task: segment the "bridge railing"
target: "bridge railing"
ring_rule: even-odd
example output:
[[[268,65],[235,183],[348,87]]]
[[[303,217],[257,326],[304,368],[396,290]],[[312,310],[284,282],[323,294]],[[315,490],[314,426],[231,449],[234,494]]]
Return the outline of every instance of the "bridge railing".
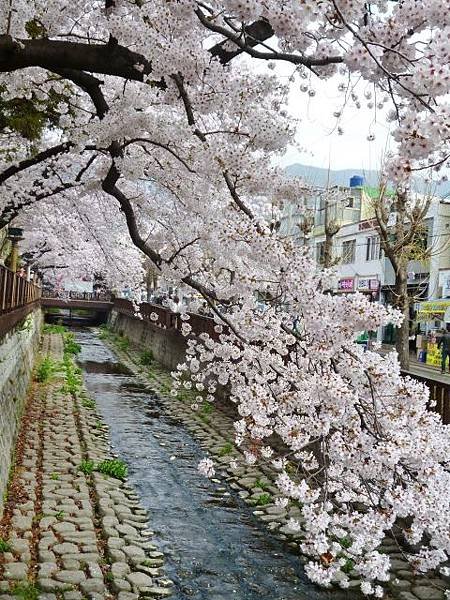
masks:
[[[0,316],[37,301],[41,296],[41,288],[15,273],[4,266],[0,264]]]
[[[111,294],[107,293],[93,292],[88,292],[66,291],[43,290],[42,295],[42,299],[50,299],[73,300],[94,301],[109,302],[112,298]]]

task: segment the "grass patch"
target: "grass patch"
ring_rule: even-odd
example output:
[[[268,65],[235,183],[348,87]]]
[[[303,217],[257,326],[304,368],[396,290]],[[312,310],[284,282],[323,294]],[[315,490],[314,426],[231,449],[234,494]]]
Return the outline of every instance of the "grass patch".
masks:
[[[209,423],[211,413],[213,412],[214,408],[213,404],[207,401],[205,401],[201,406],[199,411],[198,413],[200,420],[201,420],[205,423]]]
[[[272,497],[269,493],[266,493],[262,494],[255,500],[254,504],[257,506],[264,506],[270,504],[272,501]]]
[[[129,348],[130,344],[130,340],[125,336],[118,336],[116,339],[116,343],[119,349],[123,351],[125,351]]]
[[[39,587],[32,583],[28,582],[20,582],[15,585],[12,590],[12,594],[17,598],[21,600],[38,600],[41,593]]]
[[[149,365],[151,365],[154,360],[154,356],[152,350],[144,350],[140,355],[140,364],[148,366]]]
[[[43,328],[43,333],[46,334],[65,334],[67,330],[65,326],[61,325],[53,324],[45,324]]]
[[[94,469],[99,472],[117,479],[126,479],[128,471],[126,464],[122,461],[118,459],[107,459],[98,464]]]
[[[35,381],[40,383],[44,383],[50,380],[53,376],[57,370],[58,364],[50,356],[46,356],[38,365],[36,369],[35,376]]]
[[[11,545],[7,541],[0,537],[0,553],[12,552],[12,548]]]
[[[347,574],[351,573],[354,568],[355,563],[354,562],[352,559],[347,559],[345,563],[341,568],[342,571]]]
[[[259,488],[264,491],[268,489],[269,484],[265,483],[265,482],[258,478],[255,482],[255,487]]]
[[[75,355],[80,353],[81,351],[81,345],[76,342],[75,341],[74,335],[72,333],[68,333],[64,335],[64,353],[67,354]]]
[[[218,455],[221,457],[231,454],[233,450],[233,444],[230,442],[228,442],[219,450]],[[260,488],[263,489],[265,488]]]
[[[83,460],[80,464],[78,468],[78,470],[85,474],[85,475],[89,475],[93,472],[95,468],[95,464],[94,461],[90,460]]]
[[[88,398],[84,398],[81,402],[82,406],[89,409],[95,409],[96,405],[94,400]]]
[[[72,354],[64,353],[63,366],[65,373],[65,384],[63,387],[64,392],[72,394],[73,396],[77,396],[81,389],[82,381],[81,374],[81,370],[77,367],[75,365],[72,359]]]

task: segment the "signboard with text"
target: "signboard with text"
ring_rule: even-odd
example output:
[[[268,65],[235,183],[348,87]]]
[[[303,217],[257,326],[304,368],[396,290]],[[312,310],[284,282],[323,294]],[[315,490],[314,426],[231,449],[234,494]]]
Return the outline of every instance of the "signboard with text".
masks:
[[[361,291],[377,291],[379,288],[379,280],[376,278],[371,277],[373,278],[368,277],[370,278],[359,278],[358,281],[358,290]]]
[[[353,291],[354,289],[354,278],[344,278],[338,280],[338,290],[341,291]]]

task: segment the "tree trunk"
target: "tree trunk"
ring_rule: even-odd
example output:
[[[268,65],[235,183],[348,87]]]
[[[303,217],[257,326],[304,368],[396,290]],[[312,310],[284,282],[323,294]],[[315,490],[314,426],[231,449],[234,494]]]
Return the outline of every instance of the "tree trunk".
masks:
[[[396,342],[395,346],[398,353],[400,364],[403,370],[409,370],[410,359],[409,346],[409,299],[407,287],[407,277],[406,272],[396,273],[395,292],[396,297],[395,302],[396,308],[401,311],[404,317],[401,327],[397,329]]]
[[[326,237],[324,242],[324,246],[323,265],[326,268],[330,268],[333,264],[333,236],[326,231]]]

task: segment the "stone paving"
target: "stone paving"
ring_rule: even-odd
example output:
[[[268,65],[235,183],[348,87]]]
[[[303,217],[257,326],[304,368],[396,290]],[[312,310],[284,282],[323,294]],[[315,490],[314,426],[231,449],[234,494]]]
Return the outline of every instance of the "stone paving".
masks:
[[[93,465],[110,458],[106,429],[83,391],[79,394],[69,393],[65,387],[64,372],[58,371],[47,384],[33,384],[18,443],[15,468],[9,486],[9,494],[0,528],[0,592],[0,600],[20,597],[24,600],[74,600],[112,598],[120,600],[136,600],[140,597],[161,598],[171,596],[170,581],[162,577],[163,556],[151,542],[152,532],[148,528],[148,518],[135,493],[124,481],[91,470]],[[61,335],[53,334],[44,337],[42,353],[57,361],[63,359],[63,340]]]
[[[285,509],[278,507],[271,501],[278,492],[273,483],[277,473],[267,465],[242,467],[237,470],[228,465],[233,458],[243,459],[238,450],[230,448],[230,442],[233,438],[233,419],[221,410],[216,410],[209,417],[191,408],[192,399],[188,393],[182,401],[169,393],[171,385],[170,373],[154,363],[150,369],[145,369],[140,365],[139,354],[131,349],[124,351],[116,347],[111,340],[106,339],[120,359],[150,391],[155,391],[165,406],[168,413],[179,420],[199,442],[203,449],[213,457],[215,462],[222,467],[213,481],[218,484],[218,491],[222,490],[226,493],[226,487],[220,487],[225,481],[248,504],[254,507],[253,514],[260,519],[275,536],[285,541],[293,551],[298,553],[300,562],[306,561],[299,548],[302,533],[290,531],[287,522],[291,517],[301,521],[299,508],[291,505]],[[403,549],[394,539],[386,538],[380,548],[391,557],[392,577],[386,588],[385,598],[392,600],[444,600],[446,590],[450,590],[450,580],[438,575],[428,574],[424,576],[414,573]],[[360,582],[356,575],[349,587],[355,592],[359,590]]]

